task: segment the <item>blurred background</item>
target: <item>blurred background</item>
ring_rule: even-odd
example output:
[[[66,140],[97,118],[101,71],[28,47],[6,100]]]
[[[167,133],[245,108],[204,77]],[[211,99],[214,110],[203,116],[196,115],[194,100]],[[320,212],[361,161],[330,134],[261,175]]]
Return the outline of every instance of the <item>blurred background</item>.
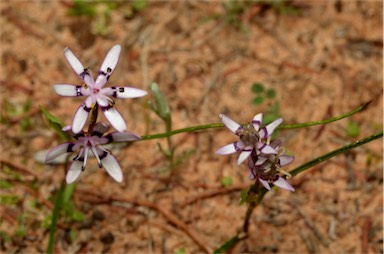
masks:
[[[45,252],[49,237],[49,228],[55,196],[65,176],[66,164],[46,165],[41,163],[45,151],[64,142],[48,125],[40,110],[40,104],[67,125],[71,124],[75,111],[84,98],[62,98],[52,90],[55,83],[82,84],[64,58],[63,51],[67,46],[95,76],[108,50],[117,43],[123,46],[119,62],[106,86],[131,86],[149,91],[150,83],[156,82],[169,104],[172,115],[172,129],[219,122],[218,114],[223,113],[240,123],[250,122],[255,114],[263,112],[267,123],[281,116],[286,124],[320,120],[347,112],[367,102],[372,101],[366,110],[347,119],[324,126],[279,131],[287,152],[295,156],[295,161],[287,167],[288,171],[307,161],[339,147],[382,130],[383,126],[383,51],[383,1],[163,1],[0,1],[1,98],[0,245],[2,252],[11,253]],[[239,205],[241,190],[251,184],[246,165],[237,166],[237,156],[217,156],[214,152],[218,148],[237,139],[226,128],[173,135],[174,161],[171,165],[159,147],[168,148],[165,139],[138,142],[130,145],[115,147],[113,151],[123,170],[124,180],[121,184],[115,182],[92,160],[78,180],[74,192],[61,211],[57,228],[54,252],[171,253],[193,253],[215,250],[241,229],[247,207]],[[289,180],[297,192],[278,190],[268,193],[253,215],[248,238],[237,245],[233,251],[259,253],[272,252],[325,253],[355,252],[382,253],[382,185],[383,181],[382,160],[383,147],[381,139],[333,158]],[[125,119],[129,130],[141,135],[165,132],[165,124],[146,104],[153,99],[150,93],[145,97],[132,100],[116,100],[116,107]]]

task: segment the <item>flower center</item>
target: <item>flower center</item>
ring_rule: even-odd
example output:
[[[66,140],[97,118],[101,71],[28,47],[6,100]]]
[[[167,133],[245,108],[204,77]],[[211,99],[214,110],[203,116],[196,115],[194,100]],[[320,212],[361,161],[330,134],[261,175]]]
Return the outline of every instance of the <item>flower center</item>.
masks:
[[[236,131],[236,133],[244,143],[247,146],[256,146],[257,142],[259,142],[260,138],[258,133],[252,124],[248,124]]]
[[[96,88],[93,88],[93,93],[95,94],[99,93],[100,89]]]

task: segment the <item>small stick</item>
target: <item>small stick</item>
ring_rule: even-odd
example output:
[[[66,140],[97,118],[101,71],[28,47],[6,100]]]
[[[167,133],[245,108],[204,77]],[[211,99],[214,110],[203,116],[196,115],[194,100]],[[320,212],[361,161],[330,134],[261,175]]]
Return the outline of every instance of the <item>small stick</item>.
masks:
[[[369,233],[372,226],[372,221],[370,217],[366,217],[364,223],[362,227],[362,238],[361,236],[362,244],[362,253],[368,253],[369,247]]]

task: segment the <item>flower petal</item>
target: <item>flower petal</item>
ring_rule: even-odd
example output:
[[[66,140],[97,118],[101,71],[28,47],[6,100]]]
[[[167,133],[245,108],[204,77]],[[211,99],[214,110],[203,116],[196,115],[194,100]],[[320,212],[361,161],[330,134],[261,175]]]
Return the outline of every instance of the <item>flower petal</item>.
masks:
[[[100,68],[99,73],[99,74],[96,80],[95,85],[97,88],[101,88],[107,81],[114,70],[118,62],[119,57],[121,50],[121,46],[119,45],[114,45],[107,54]]]
[[[127,127],[124,120],[120,114],[113,106],[108,106],[110,107],[101,107],[101,109],[105,116],[111,124],[117,131],[122,132],[127,128]]]
[[[279,163],[281,167],[285,166],[289,164],[294,160],[294,156],[282,155],[280,156],[279,157]]]
[[[108,143],[113,142],[125,142],[136,141],[141,139],[141,137],[131,132],[113,132],[104,137],[106,137],[108,139]]]
[[[241,125],[240,125],[231,119],[227,116],[223,114],[220,114],[219,116],[224,125],[232,132],[236,134],[236,132],[240,127],[241,129]]]
[[[107,125],[101,122],[97,122],[99,123],[96,123],[92,130],[92,132],[91,136],[95,136],[102,137],[104,133],[108,131],[110,127]]]
[[[267,157],[259,156],[255,164],[255,166],[259,166],[263,164],[268,158]]]
[[[104,94],[111,96],[112,96],[115,98],[127,99],[128,98],[136,98],[145,96],[148,93],[145,91],[140,89],[129,87],[110,87],[102,89]]]
[[[268,182],[269,181],[264,180],[260,178],[259,177],[259,181],[266,189],[271,190],[271,188]]]
[[[256,115],[255,115],[252,121],[252,125],[253,125],[256,131],[258,131],[262,123],[263,115],[264,114],[260,113]]]
[[[87,120],[89,112],[91,111],[91,108],[87,107],[85,102],[77,110],[73,119],[72,125],[72,129],[73,133],[77,134],[78,133],[82,130]]]
[[[68,184],[72,183],[78,178],[81,173],[83,169],[83,162],[78,160],[74,160],[71,165],[67,173],[66,177],[66,181]]]
[[[240,154],[238,158],[237,164],[239,165],[243,162],[251,155],[252,151],[252,147],[248,147],[244,149],[243,150]]]
[[[110,154],[107,155],[107,156],[101,159],[102,164],[104,168],[105,168],[107,172],[112,178],[118,182],[122,182],[123,178],[122,172],[120,167],[118,163],[114,157]]]
[[[88,69],[85,69],[81,62],[78,59],[69,48],[65,48],[64,51],[64,55],[68,62],[71,66],[75,72],[81,79],[85,81],[86,84],[91,85],[93,84],[93,80],[91,74]],[[89,78],[91,78],[92,79],[91,84]]]
[[[55,84],[54,87],[56,93],[62,96],[74,97],[83,95],[81,91],[81,86],[79,86],[68,84]]]
[[[49,162],[62,155],[73,151],[72,149],[74,145],[72,142],[66,142],[56,147],[51,149],[47,152],[46,157],[44,163],[45,163]]]
[[[277,154],[277,151],[272,147],[264,143],[258,143],[257,148],[261,153],[266,154]]]
[[[270,136],[279,124],[280,125],[283,121],[283,119],[281,118],[279,118],[277,119],[263,128],[259,131],[260,138],[266,138]]]
[[[234,153],[242,149],[243,147],[243,146],[242,142],[236,142],[229,144],[222,147],[218,149],[215,153],[221,155],[225,155]]]
[[[280,188],[287,190],[292,191],[294,192],[295,190],[283,177],[279,176],[277,180],[273,182],[274,185]]]

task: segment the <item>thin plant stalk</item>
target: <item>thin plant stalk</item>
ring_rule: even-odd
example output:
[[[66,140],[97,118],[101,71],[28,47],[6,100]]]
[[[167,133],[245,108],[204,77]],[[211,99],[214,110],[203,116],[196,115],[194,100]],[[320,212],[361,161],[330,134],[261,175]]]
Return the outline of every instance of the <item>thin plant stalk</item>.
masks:
[[[306,127],[325,124],[337,121],[350,116],[354,114],[362,111],[366,109],[370,102],[368,102],[356,108],[349,112],[340,115],[335,117],[329,118],[324,120],[314,121],[296,124],[292,124],[280,125],[277,129],[290,129]],[[170,136],[186,132],[193,132],[207,129],[224,127],[224,124],[220,123],[214,123],[212,124],[200,125],[189,127],[179,129],[157,134],[149,135],[142,136],[141,141],[148,140],[171,137]]]

